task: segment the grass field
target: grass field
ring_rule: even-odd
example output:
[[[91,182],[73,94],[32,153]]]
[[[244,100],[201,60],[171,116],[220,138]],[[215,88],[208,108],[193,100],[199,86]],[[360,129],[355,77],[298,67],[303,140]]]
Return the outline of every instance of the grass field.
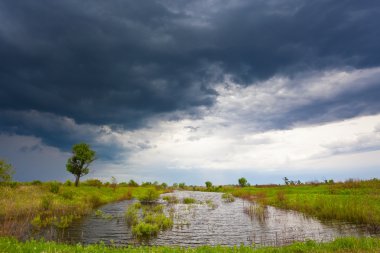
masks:
[[[295,243],[291,245],[282,247],[271,247],[257,248],[246,246],[227,247],[217,246],[203,246],[195,248],[168,247],[164,246],[143,247],[126,247],[122,248],[114,247],[109,247],[101,244],[84,246],[79,244],[75,245],[59,244],[61,243],[38,241],[33,241],[20,242],[15,239],[9,238],[0,238],[0,252],[15,253],[23,252],[66,253],[120,253],[124,252],[139,253],[168,253],[191,252],[195,253],[246,252],[265,253],[263,252],[276,253],[288,253],[292,252],[296,253],[309,252],[317,252],[315,253],[328,252],[340,253],[347,252],[380,252],[380,239],[370,238],[341,238],[329,243],[318,243],[311,241],[300,243]]]
[[[63,228],[69,226],[72,220],[80,217],[89,213],[95,208],[103,204],[120,200],[129,199],[140,196],[150,188],[146,187],[132,187],[122,186],[114,188],[102,186],[98,187],[82,185],[79,187],[69,186],[56,183],[44,183],[39,185],[21,184],[12,187],[6,186],[0,186],[0,236],[21,236],[25,230],[29,228],[31,223],[36,229],[52,225]]]
[[[285,209],[290,209],[302,212],[316,217],[322,219],[333,219],[352,222],[362,224],[367,224],[375,228],[380,226],[380,180],[374,179],[366,181],[356,181],[350,180],[344,183],[326,184],[293,185],[285,186],[247,187],[242,188],[232,187],[226,187],[222,191],[231,192],[235,196],[240,197],[244,199],[257,201],[263,204],[270,205]]]
[[[100,205],[115,201],[134,198],[143,199],[153,187],[136,187],[120,186],[116,187],[102,186],[91,186],[84,184],[79,187],[70,186],[53,182],[34,185],[26,183],[0,187],[0,237],[0,252],[156,252],[278,252],[380,252],[380,239],[370,238],[342,238],[329,243],[317,243],[310,241],[277,248],[234,247],[220,247],[204,246],[196,248],[162,247],[134,247],[124,248],[108,247],[104,245],[70,245],[51,242],[33,241],[20,242],[5,236],[20,237],[25,229],[30,229],[30,224],[37,228],[52,225],[59,227],[67,227],[73,219],[78,218],[91,212]],[[214,190],[229,193],[249,201],[256,201],[263,204],[275,206],[280,208],[296,210],[323,219],[333,219],[367,224],[376,228],[380,228],[380,180],[356,181],[352,180],[342,183],[277,186],[227,187],[219,187]]]

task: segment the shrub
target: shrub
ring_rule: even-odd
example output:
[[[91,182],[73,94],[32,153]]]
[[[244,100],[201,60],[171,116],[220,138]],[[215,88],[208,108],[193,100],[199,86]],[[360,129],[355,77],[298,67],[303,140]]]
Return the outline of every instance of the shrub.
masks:
[[[12,165],[7,163],[5,160],[0,159],[0,182],[8,182],[12,181],[12,176],[14,173],[14,171]]]
[[[145,240],[149,239],[152,237],[157,235],[159,231],[159,227],[157,224],[153,224],[142,222],[141,222],[136,225],[132,227],[132,234],[137,238],[140,240],[144,239]]]
[[[166,217],[164,213],[164,205],[143,205],[139,202],[138,202],[128,207],[125,215],[126,221],[129,226],[132,226],[132,232],[133,236],[140,240],[148,240],[152,237],[157,235],[160,230],[165,230],[169,229],[173,227],[173,222],[172,218]],[[143,210],[139,218],[140,208],[144,209]]]
[[[33,180],[31,183],[31,185],[42,185],[42,182],[39,180]]]
[[[63,184],[66,186],[72,186],[72,182],[69,180],[68,180]]]
[[[152,188],[150,188],[146,190],[142,195],[138,196],[138,199],[143,202],[151,202],[156,201],[159,197],[160,194],[159,193],[156,189]]]
[[[173,220],[167,217],[163,214],[149,214],[144,217],[144,222],[149,224],[156,225],[157,225],[159,229],[164,230],[166,230],[172,228],[173,224]]]
[[[193,198],[187,197],[183,199],[183,203],[186,204],[191,204],[196,203],[196,200]]]
[[[60,184],[59,183],[54,181],[55,182],[51,182],[49,185],[49,191],[52,193],[56,194],[58,193],[60,188]]]
[[[137,187],[140,185],[138,183],[131,179],[128,183],[129,186],[133,187]]]
[[[153,184],[150,182],[142,182],[141,186],[145,187],[150,186]]]

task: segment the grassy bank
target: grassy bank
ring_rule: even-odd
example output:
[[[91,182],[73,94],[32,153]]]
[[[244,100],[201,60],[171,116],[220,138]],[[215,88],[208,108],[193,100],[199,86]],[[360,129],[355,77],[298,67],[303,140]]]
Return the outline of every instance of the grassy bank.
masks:
[[[252,187],[237,188],[231,187],[222,190],[233,193],[233,195],[244,199],[257,201],[263,204],[270,205],[286,209],[290,209],[298,211],[323,219],[333,219],[369,225],[376,227],[380,226],[380,180],[356,181],[351,180],[344,183],[326,184],[314,184],[304,185],[282,186]]]
[[[196,253],[245,252],[265,253],[263,252],[283,253],[298,252],[296,253],[309,252],[380,252],[380,240],[372,238],[341,238],[329,243],[318,243],[311,241],[300,243],[296,243],[288,246],[280,247],[271,247],[257,248],[246,246],[227,247],[217,246],[203,246],[195,248],[187,248],[160,246],[148,247],[126,247],[122,248],[114,247],[108,247],[103,244],[83,246],[78,244],[76,245],[69,245],[52,242],[34,241],[20,242],[14,239],[8,238],[0,238],[0,252],[14,253],[25,252],[43,252],[48,253],[52,252],[57,253],[91,253],[95,253],[99,252],[106,253],[138,252],[141,253],[146,252],[153,253],[192,252]]]
[[[95,208],[103,204],[116,201],[133,198],[143,194],[149,188],[143,187],[132,187],[122,186],[114,188],[102,186],[98,187],[82,185],[79,187],[69,186],[56,183],[45,183],[36,185],[21,184],[14,186],[0,186],[0,236],[5,236],[9,235],[16,236],[21,236],[25,230],[30,229],[30,223],[36,229],[52,225],[63,228],[69,226],[73,219],[78,218],[89,213]]]

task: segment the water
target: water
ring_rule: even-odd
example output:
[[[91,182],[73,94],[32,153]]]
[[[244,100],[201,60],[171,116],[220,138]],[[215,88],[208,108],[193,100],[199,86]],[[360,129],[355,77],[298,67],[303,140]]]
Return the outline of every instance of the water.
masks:
[[[265,219],[261,219],[247,215],[243,209],[252,204],[237,198],[231,203],[225,203],[222,199],[220,193],[182,191],[161,195],[174,195],[179,199],[190,197],[204,203],[187,205],[183,204],[177,204],[166,207],[175,209],[174,225],[172,230],[161,232],[157,238],[150,240],[149,245],[175,245],[192,247],[202,245],[226,245],[230,246],[243,244],[248,245],[256,244],[265,245],[284,245],[292,242],[310,239],[318,241],[330,241],[337,237],[348,236],[369,236],[374,234],[369,231],[365,225],[358,225],[335,221],[323,222],[294,211],[281,210],[273,207],[267,207],[265,213]],[[100,208],[105,214],[112,215],[112,220],[93,214],[73,223],[71,227],[56,234],[61,240],[74,243],[80,242],[86,244],[102,241],[108,244],[123,245],[136,244],[128,227],[125,222],[124,215],[126,207],[134,202],[129,200],[106,205]],[[212,201],[213,205],[206,205],[207,200]]]

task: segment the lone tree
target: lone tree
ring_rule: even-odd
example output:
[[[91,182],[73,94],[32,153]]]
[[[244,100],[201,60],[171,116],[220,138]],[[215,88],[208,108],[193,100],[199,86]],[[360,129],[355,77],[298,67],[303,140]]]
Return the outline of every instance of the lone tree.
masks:
[[[85,143],[81,143],[77,144],[72,147],[72,151],[73,155],[68,160],[66,165],[67,171],[68,171],[74,175],[75,175],[75,184],[76,188],[78,186],[80,177],[81,177],[88,174],[89,172],[89,166],[95,159],[95,151],[91,150],[89,145]]]
[[[12,176],[14,173],[12,165],[7,163],[5,160],[0,159],[0,182],[8,182],[12,180]]]
[[[212,182],[208,181],[206,181],[205,184],[208,190],[209,189],[212,187]]]
[[[243,177],[241,178],[239,178],[238,181],[240,187],[246,187],[248,184],[247,179]]]

